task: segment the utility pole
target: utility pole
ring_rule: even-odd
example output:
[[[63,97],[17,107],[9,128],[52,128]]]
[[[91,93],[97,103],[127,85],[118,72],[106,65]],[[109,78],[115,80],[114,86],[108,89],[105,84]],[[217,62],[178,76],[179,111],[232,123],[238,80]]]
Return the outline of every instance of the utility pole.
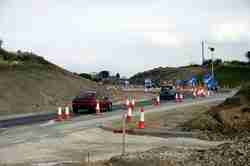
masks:
[[[203,65],[205,61],[204,48],[204,44],[205,44],[203,40],[202,42],[202,65]]]
[[[126,113],[123,113],[122,120],[122,155],[125,155],[126,151]]]
[[[2,49],[3,40],[0,39],[0,49]]]
[[[209,49],[211,52],[212,66],[212,78],[214,78],[214,50],[216,50],[212,47],[209,47]]]

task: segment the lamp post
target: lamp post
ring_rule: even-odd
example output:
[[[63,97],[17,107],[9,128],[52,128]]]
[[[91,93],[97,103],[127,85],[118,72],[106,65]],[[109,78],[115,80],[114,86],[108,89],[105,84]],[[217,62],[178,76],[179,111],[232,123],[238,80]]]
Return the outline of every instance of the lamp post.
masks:
[[[0,39],[0,49],[2,49],[3,40]]]
[[[207,48],[211,51],[211,56],[212,62],[211,66],[212,64],[212,78],[214,78],[214,54],[213,56],[215,49],[212,47]]]

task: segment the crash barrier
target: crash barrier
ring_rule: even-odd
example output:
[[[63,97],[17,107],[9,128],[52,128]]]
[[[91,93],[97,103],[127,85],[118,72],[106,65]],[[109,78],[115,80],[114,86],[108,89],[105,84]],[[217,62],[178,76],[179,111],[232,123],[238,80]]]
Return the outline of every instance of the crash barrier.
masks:
[[[139,130],[140,129],[144,129],[145,128],[144,121],[144,110],[142,107],[140,110],[140,119],[138,125]]]
[[[67,106],[64,108],[64,112],[62,108],[63,107],[58,107],[57,114],[56,122],[57,121],[69,120],[71,118],[70,111],[69,107]]]

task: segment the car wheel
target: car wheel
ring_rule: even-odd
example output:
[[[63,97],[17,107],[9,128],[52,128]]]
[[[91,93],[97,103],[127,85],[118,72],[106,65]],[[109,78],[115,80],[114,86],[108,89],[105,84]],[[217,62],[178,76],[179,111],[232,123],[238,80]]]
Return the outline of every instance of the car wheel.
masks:
[[[108,109],[108,111],[112,111],[112,104],[109,104],[107,111]]]
[[[74,107],[73,108],[73,112],[76,114],[80,113],[78,112],[78,108]]]

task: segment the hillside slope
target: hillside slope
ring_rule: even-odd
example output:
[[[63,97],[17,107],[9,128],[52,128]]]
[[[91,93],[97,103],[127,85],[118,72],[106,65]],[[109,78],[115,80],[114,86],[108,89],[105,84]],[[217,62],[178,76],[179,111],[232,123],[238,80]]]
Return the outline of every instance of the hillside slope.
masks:
[[[199,67],[182,67],[178,68],[170,67],[160,67],[158,68],[157,68],[143,72],[138,73],[131,77],[130,80],[132,83],[139,84],[144,84],[144,80],[148,78],[150,79],[157,84],[161,81],[170,80],[179,80],[179,79],[183,80],[190,79],[192,76],[197,75],[198,75],[205,72],[205,71],[203,68]]]
[[[140,84],[144,84],[144,80],[148,78],[152,79],[158,85],[160,81],[169,80],[174,80],[174,81],[178,79],[184,80],[191,79],[192,76],[196,76],[199,81],[201,81],[203,76],[206,72],[211,71],[211,68],[206,67],[194,66],[185,66],[187,67],[171,68],[167,67],[165,68],[159,67],[161,68],[157,68],[136,74],[129,79],[133,83]],[[250,67],[248,66],[242,67],[244,66],[230,65],[224,65],[220,64],[222,65],[216,65],[214,69],[216,81],[217,79],[219,83],[222,86],[226,85],[230,85],[230,87],[235,87],[245,82],[249,82],[250,81],[250,77],[249,75],[250,71]]]
[[[62,106],[69,102],[73,97],[81,91],[86,90],[96,89],[97,85],[93,82],[82,78],[53,64],[38,56],[34,54],[25,52],[25,53],[17,52],[19,53],[14,53],[8,52],[4,50],[0,50],[0,96],[0,115],[33,112],[52,111],[56,111],[57,106]]]

